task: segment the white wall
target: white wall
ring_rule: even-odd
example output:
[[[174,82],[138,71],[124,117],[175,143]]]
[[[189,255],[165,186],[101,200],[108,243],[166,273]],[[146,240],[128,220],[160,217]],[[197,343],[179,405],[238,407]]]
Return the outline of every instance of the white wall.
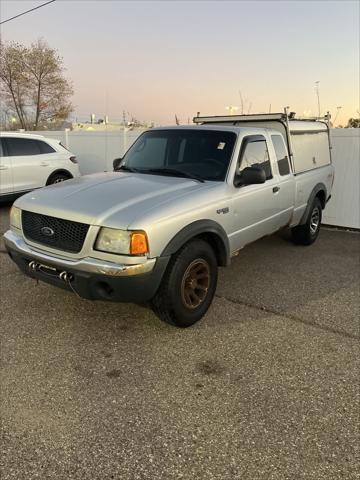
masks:
[[[330,225],[360,229],[360,193],[359,189],[360,179],[360,129],[331,129],[332,145],[332,156],[335,169],[335,181],[331,199],[324,212],[323,223]],[[84,131],[66,132],[37,132],[49,137],[60,139],[77,156],[82,175],[102,171],[112,171],[112,160],[121,156],[144,130],[136,129],[137,130],[110,132],[88,132]]]
[[[360,229],[360,191],[359,187],[360,183],[360,129],[331,129],[332,151],[332,158],[335,169],[335,177],[331,200],[329,202],[324,212],[323,223],[330,225],[343,227]]]
[[[112,171],[112,163],[115,158],[122,157],[125,152],[145,129],[133,129],[135,130],[115,131],[108,132],[104,131],[99,132],[83,131],[52,131],[30,132],[44,135],[45,137],[59,139],[71,152],[75,154],[79,163],[80,170],[83,175],[89,174],[101,171]]]

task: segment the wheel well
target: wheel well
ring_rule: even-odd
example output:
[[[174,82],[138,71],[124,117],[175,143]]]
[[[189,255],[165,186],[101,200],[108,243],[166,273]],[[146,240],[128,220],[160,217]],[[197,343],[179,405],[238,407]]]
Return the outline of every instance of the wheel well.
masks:
[[[207,219],[208,220],[198,220],[187,225],[174,236],[166,246],[160,256],[170,256],[177,252],[188,242],[198,238],[202,239],[208,242],[213,249],[219,266],[227,266],[230,262],[230,252],[229,241],[226,233],[222,226],[215,222]]]
[[[48,179],[46,183],[46,185],[49,185],[50,182],[53,177],[58,174],[66,175],[69,178],[67,179],[73,178],[72,174],[68,171],[63,169],[59,169],[51,173],[51,174]]]
[[[317,192],[316,197],[320,200],[322,208],[323,209],[325,208],[326,202],[325,191],[323,190],[319,190],[321,191]]]
[[[324,184],[323,183],[319,183],[317,184],[316,184],[311,193],[308,200],[307,206],[304,212],[298,225],[304,225],[306,222],[310,213],[311,206],[313,205],[314,198],[318,198],[321,204],[322,209],[324,209],[326,204],[326,188]]]
[[[193,238],[199,238],[207,242],[213,249],[219,266],[226,266],[228,261],[225,247],[221,238],[217,234],[209,232],[206,232]]]

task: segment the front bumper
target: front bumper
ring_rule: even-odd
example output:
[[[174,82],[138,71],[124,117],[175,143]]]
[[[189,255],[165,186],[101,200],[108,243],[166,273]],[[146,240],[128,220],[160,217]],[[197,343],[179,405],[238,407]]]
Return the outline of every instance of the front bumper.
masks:
[[[30,277],[73,292],[84,298],[94,300],[107,300],[117,302],[125,302],[142,303],[151,299],[156,294],[170,257],[161,257],[157,259],[149,259],[145,263],[132,265],[119,264],[89,257],[78,260],[65,259],[34,250],[24,242],[22,238],[12,231],[8,230],[4,236],[5,246],[12,260],[17,264],[21,271]]]

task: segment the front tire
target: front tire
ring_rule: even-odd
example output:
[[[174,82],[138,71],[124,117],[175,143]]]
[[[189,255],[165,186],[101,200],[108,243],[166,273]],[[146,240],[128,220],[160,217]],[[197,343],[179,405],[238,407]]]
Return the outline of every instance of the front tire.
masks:
[[[316,196],[310,209],[305,223],[296,227],[292,228],[292,235],[293,239],[296,244],[309,245],[315,242],[318,236],[320,229],[322,217],[322,206],[320,200]]]
[[[210,306],[215,293],[217,282],[217,261],[213,250],[208,243],[200,239],[196,239],[188,243],[177,252],[171,260],[158,291],[152,301],[152,307],[154,312],[161,320],[181,328],[189,327],[201,319],[205,314]]]

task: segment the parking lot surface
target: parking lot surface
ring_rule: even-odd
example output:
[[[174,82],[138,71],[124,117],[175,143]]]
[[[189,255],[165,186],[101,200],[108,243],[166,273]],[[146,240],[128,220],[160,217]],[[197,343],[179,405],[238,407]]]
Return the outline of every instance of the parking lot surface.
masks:
[[[1,286],[1,402],[2,434],[1,479],[164,480],[207,480],[358,479],[359,472],[359,234],[323,229],[316,244],[310,247],[294,246],[283,234],[269,237],[245,248],[227,269],[221,270],[215,301],[205,318],[191,329],[180,330],[160,322],[151,311],[141,306],[87,301],[60,289],[33,281],[19,272],[0,244]],[[8,207],[0,207],[1,233],[7,228]]]

